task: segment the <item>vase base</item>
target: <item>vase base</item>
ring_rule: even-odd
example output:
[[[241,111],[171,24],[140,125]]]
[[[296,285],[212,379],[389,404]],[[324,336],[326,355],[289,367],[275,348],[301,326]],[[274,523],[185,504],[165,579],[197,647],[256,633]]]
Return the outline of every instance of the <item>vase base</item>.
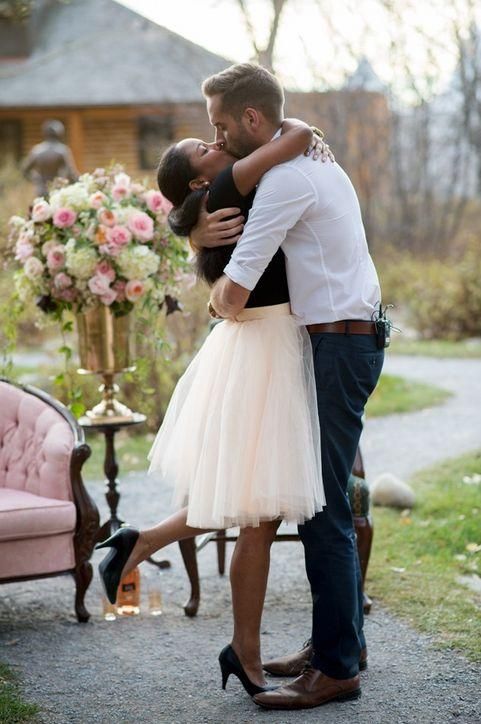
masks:
[[[108,397],[86,412],[84,417],[88,420],[91,425],[107,423],[112,423],[133,422],[138,420],[136,419],[143,416],[138,413],[135,413],[128,407],[112,397]]]
[[[91,411],[87,411],[87,413],[79,419],[78,423],[84,427],[102,425],[107,424],[118,425],[144,422],[146,420],[146,416],[140,413],[132,412],[129,416],[113,415],[93,415]]]

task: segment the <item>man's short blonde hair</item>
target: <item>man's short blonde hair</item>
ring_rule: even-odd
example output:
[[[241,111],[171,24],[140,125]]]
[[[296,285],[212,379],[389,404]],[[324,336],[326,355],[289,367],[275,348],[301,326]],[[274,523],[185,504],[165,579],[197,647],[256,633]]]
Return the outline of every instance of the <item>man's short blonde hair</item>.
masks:
[[[222,95],[222,111],[239,120],[246,107],[251,107],[260,110],[269,122],[279,126],[283,117],[284,95],[282,87],[274,75],[262,66],[252,63],[242,63],[233,65],[205,80],[202,85],[202,91],[205,97]]]

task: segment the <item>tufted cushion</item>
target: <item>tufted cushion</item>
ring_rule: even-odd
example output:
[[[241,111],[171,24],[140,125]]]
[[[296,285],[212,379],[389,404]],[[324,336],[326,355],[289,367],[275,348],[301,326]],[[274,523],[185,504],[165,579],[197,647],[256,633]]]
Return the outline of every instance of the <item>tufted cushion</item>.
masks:
[[[73,502],[42,497],[27,492],[3,488],[0,492],[0,541],[25,539],[49,536],[67,532],[73,532],[75,528],[76,516],[76,510]]]
[[[38,496],[60,500],[72,500],[69,471],[71,451],[73,447],[73,434],[67,421],[52,407],[33,395],[5,382],[0,382],[0,488],[8,488],[28,492]]]

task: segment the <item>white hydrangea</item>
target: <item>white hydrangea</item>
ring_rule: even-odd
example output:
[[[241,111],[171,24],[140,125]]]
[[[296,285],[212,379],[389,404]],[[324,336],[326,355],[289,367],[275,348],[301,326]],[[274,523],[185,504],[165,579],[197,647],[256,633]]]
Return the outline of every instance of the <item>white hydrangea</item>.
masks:
[[[160,260],[156,253],[150,250],[147,246],[142,245],[137,247],[123,249],[116,260],[118,266],[123,276],[129,280],[134,279],[139,279],[143,280],[147,277],[156,273],[159,267]]]
[[[18,294],[19,299],[24,303],[28,304],[34,300],[37,293],[35,287],[32,282],[25,274],[22,273],[15,275],[15,287]]]
[[[70,239],[65,248],[66,250],[66,268],[69,273],[79,279],[87,279],[93,275],[98,261],[98,255],[94,249],[84,247],[84,248],[75,249],[75,245],[70,245],[71,240]]]
[[[80,181],[52,192],[50,199],[50,205],[53,211],[63,207],[68,207],[78,211],[89,209],[89,201],[90,193],[84,184]]]

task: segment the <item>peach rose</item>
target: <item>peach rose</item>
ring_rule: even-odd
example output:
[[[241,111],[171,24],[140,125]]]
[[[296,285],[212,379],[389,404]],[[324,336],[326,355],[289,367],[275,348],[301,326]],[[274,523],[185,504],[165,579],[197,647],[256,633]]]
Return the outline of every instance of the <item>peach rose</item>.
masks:
[[[126,283],[125,289],[125,296],[129,301],[134,302],[138,300],[145,292],[145,286],[143,282],[139,280],[131,280]]]
[[[108,227],[113,227],[117,222],[117,218],[115,212],[105,208],[100,208],[97,213],[100,224],[104,225]]]
[[[107,200],[106,196],[102,191],[97,191],[91,195],[89,199],[89,203],[90,207],[97,210],[101,208]]]
[[[59,228],[66,228],[70,227],[75,223],[77,216],[76,212],[66,207],[63,207],[56,210],[53,216],[53,224]]]

